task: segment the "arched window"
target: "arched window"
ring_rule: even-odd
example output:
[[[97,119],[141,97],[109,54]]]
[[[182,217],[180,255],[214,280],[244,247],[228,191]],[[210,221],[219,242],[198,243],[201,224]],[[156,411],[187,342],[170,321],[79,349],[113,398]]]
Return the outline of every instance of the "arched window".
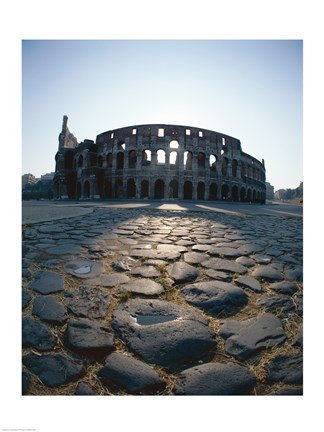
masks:
[[[130,169],[136,168],[137,157],[136,152],[135,150],[131,150],[129,153],[129,159],[128,164]]]
[[[186,199],[192,199],[192,182],[188,181],[187,180],[184,184],[183,195],[185,200]]]
[[[225,157],[223,157],[222,160],[222,166],[221,171],[222,169],[222,175],[225,176],[227,175],[228,159]]]
[[[136,185],[134,179],[129,179],[127,183],[127,198],[135,198],[136,196]]]
[[[237,176],[237,169],[238,163],[236,159],[233,159],[232,162],[232,176],[235,177]]]
[[[148,180],[142,180],[141,185],[141,198],[148,198],[149,196],[149,184]]]
[[[184,154],[184,164],[185,170],[192,170],[192,152],[188,151],[187,150]]]
[[[178,166],[178,153],[176,151],[172,151],[170,154],[170,156],[169,161],[171,166]]]
[[[179,142],[176,140],[172,140],[170,143],[170,148],[174,149],[178,149],[179,145]]]
[[[232,190],[232,200],[234,201],[238,201],[238,187],[235,185],[233,185]]]
[[[170,182],[169,187],[169,198],[178,198],[178,181],[175,179],[174,179]]]
[[[117,169],[123,169],[124,167],[124,153],[120,152],[118,153],[117,154]]]
[[[228,192],[229,190],[227,185],[225,184],[223,184],[221,188],[221,196],[223,200],[226,200],[228,196]]]
[[[197,186],[197,199],[200,200],[204,200],[205,196],[204,197],[205,193],[205,184],[203,182],[199,182]]]
[[[107,156],[107,167],[110,168],[112,167],[112,153],[109,153]]]
[[[157,152],[157,163],[160,164],[165,164],[165,151],[161,149],[160,148]]]
[[[103,165],[103,159],[102,155],[99,155],[98,160],[98,167],[100,167],[100,169]]]
[[[80,155],[78,159],[78,161],[77,165],[79,168],[83,167],[83,155]]]
[[[209,163],[211,172],[212,171],[216,171],[216,167],[217,159],[215,155],[213,154],[211,154],[209,158]]]
[[[146,166],[151,164],[151,151],[147,149],[145,149],[144,151],[143,149],[142,156],[142,166]]]
[[[198,170],[199,168],[201,169],[205,169],[205,154],[201,152],[199,152],[198,155]]]
[[[163,199],[164,197],[164,181],[160,179],[157,179],[155,183],[154,198],[157,199]]]

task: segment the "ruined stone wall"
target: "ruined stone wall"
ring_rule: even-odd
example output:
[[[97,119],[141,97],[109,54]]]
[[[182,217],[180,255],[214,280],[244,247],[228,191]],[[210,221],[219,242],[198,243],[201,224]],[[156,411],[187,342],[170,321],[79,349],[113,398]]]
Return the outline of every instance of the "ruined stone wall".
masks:
[[[57,198],[75,198],[79,199],[96,198],[111,198],[218,200],[264,202],[266,193],[264,161],[260,161],[242,151],[240,141],[230,136],[209,130],[186,126],[158,124],[132,126],[108,131],[97,136],[96,142],[86,140],[74,148],[59,148],[56,158],[55,190]]]

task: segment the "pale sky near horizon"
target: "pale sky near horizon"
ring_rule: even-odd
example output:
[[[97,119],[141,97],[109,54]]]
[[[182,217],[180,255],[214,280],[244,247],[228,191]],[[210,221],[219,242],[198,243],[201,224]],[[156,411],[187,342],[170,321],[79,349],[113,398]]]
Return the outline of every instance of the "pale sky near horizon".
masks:
[[[54,158],[57,150],[63,115],[69,116],[68,127],[80,142],[86,139],[96,139],[97,135],[107,130],[133,125],[152,123],[179,124],[214,130],[240,139],[243,151],[261,160],[265,159],[266,179],[276,188],[296,188],[303,179],[303,42],[299,40],[24,40],[22,44],[22,174],[31,173],[38,177],[55,169]]]

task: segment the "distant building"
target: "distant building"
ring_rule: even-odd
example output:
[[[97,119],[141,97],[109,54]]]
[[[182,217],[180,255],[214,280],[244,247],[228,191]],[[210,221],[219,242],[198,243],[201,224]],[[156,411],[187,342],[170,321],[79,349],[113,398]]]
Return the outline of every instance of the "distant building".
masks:
[[[286,195],[286,190],[284,189],[280,189],[276,191],[274,195],[277,200],[285,199]]]
[[[38,180],[34,175],[30,174],[24,174],[22,177],[22,199],[53,199],[53,184],[54,172],[42,175]]]
[[[22,175],[22,189],[25,189],[26,187],[26,185],[34,185],[36,182],[37,181],[34,175],[29,173],[27,174]]]
[[[266,199],[269,200],[273,200],[274,198],[274,186],[273,186],[268,182],[264,183],[266,184]]]

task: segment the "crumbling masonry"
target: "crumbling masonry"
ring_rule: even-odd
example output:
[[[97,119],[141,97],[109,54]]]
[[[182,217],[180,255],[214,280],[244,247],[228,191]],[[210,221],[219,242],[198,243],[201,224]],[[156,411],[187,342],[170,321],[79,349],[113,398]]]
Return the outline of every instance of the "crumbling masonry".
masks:
[[[108,131],[98,135],[95,142],[87,139],[79,143],[67,126],[68,117],[64,115],[62,130],[59,136],[59,148],[55,157],[56,163],[54,182],[55,198],[60,199],[108,199],[112,198],[214,200],[226,200],[264,203],[266,195],[265,172],[265,165],[252,156],[242,151],[240,141],[233,137],[209,130],[188,126],[154,124],[131,126]]]

